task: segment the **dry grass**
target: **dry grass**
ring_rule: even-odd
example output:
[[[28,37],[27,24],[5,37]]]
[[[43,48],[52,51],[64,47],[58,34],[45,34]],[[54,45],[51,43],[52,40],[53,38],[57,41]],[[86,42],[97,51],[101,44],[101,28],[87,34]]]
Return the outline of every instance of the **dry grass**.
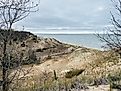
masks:
[[[121,63],[118,56],[117,55],[110,52],[102,52],[100,51],[83,49],[83,50],[80,49],[73,52],[73,53],[58,57],[50,59],[43,63],[38,65],[34,65],[33,70],[33,71],[29,77],[20,81],[17,81],[16,84],[12,85],[13,89],[14,88],[16,89],[14,91],[18,90],[16,91],[36,91],[36,89],[41,89],[41,91],[60,91],[63,89],[66,91],[66,89],[71,89],[75,83],[77,87],[82,85],[83,84],[90,84],[96,79],[108,77],[109,74],[113,75],[114,74],[118,73],[121,68]],[[71,70],[65,74],[61,79],[61,77],[60,75],[62,71],[66,71],[64,70]],[[54,78],[54,74],[53,71],[56,70],[57,78],[59,79],[55,80]],[[71,79],[66,79],[66,78],[70,78]],[[53,60],[57,59],[56,60],[56,61]],[[25,68],[27,68],[26,66]],[[84,69],[86,70],[83,70]]]

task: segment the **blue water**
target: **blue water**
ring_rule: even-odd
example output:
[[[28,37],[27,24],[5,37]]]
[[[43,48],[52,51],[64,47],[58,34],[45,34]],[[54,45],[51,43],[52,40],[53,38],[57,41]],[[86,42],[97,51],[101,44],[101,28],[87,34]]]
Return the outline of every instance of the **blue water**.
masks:
[[[92,34],[38,34],[38,36],[46,38],[51,37],[49,38],[54,38],[60,41],[65,43],[77,45],[85,47],[97,49],[101,49],[102,51],[102,46],[103,46],[106,44],[101,41],[100,40],[96,35]]]

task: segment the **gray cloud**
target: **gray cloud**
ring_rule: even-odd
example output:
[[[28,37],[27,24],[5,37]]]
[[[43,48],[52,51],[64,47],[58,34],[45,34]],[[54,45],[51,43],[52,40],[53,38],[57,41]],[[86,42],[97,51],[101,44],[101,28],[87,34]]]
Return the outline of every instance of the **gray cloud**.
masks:
[[[35,13],[32,14],[22,21],[16,24],[18,25],[15,26],[23,26],[33,28],[40,28],[44,26],[45,27],[61,27],[68,26],[66,27],[79,26],[87,26],[91,25],[93,26],[108,25],[110,20],[110,16],[109,12],[111,9],[111,1],[109,0],[40,0],[40,2],[39,11]]]

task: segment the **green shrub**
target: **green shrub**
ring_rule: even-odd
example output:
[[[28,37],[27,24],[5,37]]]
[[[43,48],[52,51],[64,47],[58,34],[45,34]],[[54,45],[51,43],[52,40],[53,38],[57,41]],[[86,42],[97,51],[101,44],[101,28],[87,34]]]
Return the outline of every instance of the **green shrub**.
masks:
[[[109,73],[108,77],[107,77],[110,83],[110,89],[120,89],[121,91],[121,72],[117,73],[119,74],[111,75]]]
[[[116,89],[120,89],[121,91],[121,85],[120,84],[112,83],[111,86],[111,88]]]

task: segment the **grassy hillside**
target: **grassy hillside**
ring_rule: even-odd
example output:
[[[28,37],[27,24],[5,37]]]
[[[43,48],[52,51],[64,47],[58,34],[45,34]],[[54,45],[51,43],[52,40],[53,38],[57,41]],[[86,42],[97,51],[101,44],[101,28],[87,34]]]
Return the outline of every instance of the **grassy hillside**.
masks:
[[[38,63],[40,63],[46,59],[51,58],[52,54],[54,56],[63,54],[73,51],[74,47],[72,45],[72,47],[69,51],[70,45],[65,44],[60,42],[53,38],[40,38],[33,34],[29,32],[21,31],[13,31],[1,30],[0,32],[2,36],[1,35],[0,40],[1,45],[0,47],[1,51],[0,54],[2,54],[3,44],[3,39],[6,37],[8,37],[7,48],[8,54],[12,52],[12,57],[16,56],[16,53],[19,57],[22,53],[23,57],[23,64],[27,64],[36,63],[36,62],[33,62],[37,60],[37,64]],[[2,55],[1,56],[2,58]]]
[[[77,91],[82,91],[86,89],[88,91],[108,91],[112,88],[116,88],[120,89],[121,68],[121,64],[120,55],[112,51],[101,51],[78,46],[75,46],[59,42],[59,41],[53,38],[41,38],[31,33],[22,31],[18,32],[19,31],[12,31],[11,36],[9,39],[10,40],[7,45],[7,53],[10,55],[12,63],[16,63],[15,64],[11,64],[11,66],[16,68],[18,59],[21,58],[22,62],[22,65],[24,65],[24,70],[26,70],[30,68],[30,64],[33,64],[32,71],[25,77],[27,78],[17,81],[17,84],[13,84],[12,87],[14,87],[19,91],[74,91],[79,90]],[[4,38],[0,37],[1,38],[0,43],[1,43],[0,50],[0,56],[2,59],[3,46],[2,39]],[[1,30],[0,32],[2,35],[7,36],[10,34],[9,31]],[[13,74],[16,70],[17,69],[12,69]],[[105,89],[103,90],[100,89]]]

